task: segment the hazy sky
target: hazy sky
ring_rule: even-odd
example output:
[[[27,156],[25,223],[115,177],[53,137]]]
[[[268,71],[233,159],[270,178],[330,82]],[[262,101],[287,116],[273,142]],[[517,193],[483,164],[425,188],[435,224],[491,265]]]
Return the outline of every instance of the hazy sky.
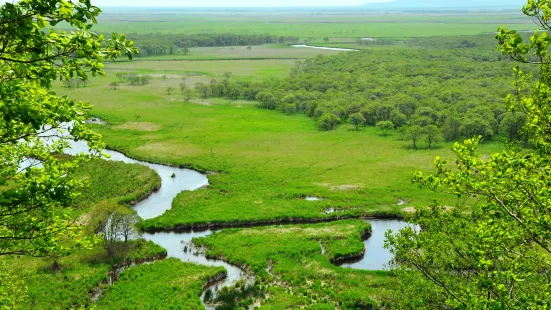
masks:
[[[279,6],[344,6],[364,4],[370,2],[387,2],[391,0],[229,0],[153,0],[93,0],[93,4],[101,7],[110,6],[160,6],[183,7],[256,7]]]

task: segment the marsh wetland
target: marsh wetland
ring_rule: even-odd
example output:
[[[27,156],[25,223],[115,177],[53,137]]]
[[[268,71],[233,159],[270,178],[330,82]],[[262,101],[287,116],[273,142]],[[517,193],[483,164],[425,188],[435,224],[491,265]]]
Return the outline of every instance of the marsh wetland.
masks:
[[[92,103],[85,126],[102,136],[102,158],[90,159],[65,177],[88,183],[67,212],[95,243],[68,256],[5,258],[6,264],[27,282],[28,296],[15,308],[26,309],[343,309],[390,309],[397,285],[397,275],[392,269],[396,259],[385,243],[387,232],[410,228],[419,233],[419,226],[408,223],[408,214],[438,201],[439,207],[476,202],[478,198],[421,189],[412,180],[413,173],[432,171],[435,157],[454,161],[454,143],[480,136],[484,138],[477,151],[484,159],[504,149],[502,139],[528,147],[529,140],[521,129],[526,119],[504,109],[503,99],[511,90],[511,60],[495,49],[494,31],[502,23],[513,23],[522,31],[532,30],[531,20],[513,10],[420,11],[380,14],[371,11],[342,9],[332,12],[316,8],[291,10],[244,9],[238,13],[223,9],[185,10],[107,8],[94,30],[100,33],[123,32],[142,52],[131,60],[116,59],[105,62],[106,77],[68,78],[53,83],[53,93],[64,98]],[[61,162],[89,154],[90,146],[84,141],[72,141],[63,154],[55,154]],[[71,28],[62,22],[58,29]]]

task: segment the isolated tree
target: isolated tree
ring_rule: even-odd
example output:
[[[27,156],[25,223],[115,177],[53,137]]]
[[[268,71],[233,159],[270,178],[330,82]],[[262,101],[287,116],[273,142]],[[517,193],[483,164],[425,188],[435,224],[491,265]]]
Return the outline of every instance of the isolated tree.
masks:
[[[437,143],[441,141],[441,132],[439,128],[435,125],[429,125],[423,129],[424,131],[425,140],[428,145],[429,148],[432,148],[433,144]]]
[[[336,127],[340,122],[340,118],[334,114],[332,113],[324,113],[318,120],[318,127],[320,130],[327,131],[335,129]]]
[[[328,43],[330,39],[328,38],[330,37],[324,37],[323,39],[325,43]]]
[[[72,89],[74,80],[70,78],[68,78],[63,80],[63,83],[66,88]]]
[[[359,126],[362,124],[365,124],[366,120],[363,115],[363,114],[359,112],[351,115],[350,116],[350,123],[351,123],[355,126],[356,130],[359,130]]]
[[[248,51],[252,50],[252,46],[247,46],[247,50],[250,50]]]
[[[103,244],[109,256],[114,257],[119,246],[120,242],[127,242],[132,236],[136,236],[139,234],[138,225],[140,225],[142,221],[133,209],[132,210],[125,206],[110,202],[104,201],[95,206],[91,212],[92,216],[92,219],[88,225],[93,233],[101,235],[103,238]]]
[[[109,85],[112,90],[116,90],[117,89],[119,84],[117,82],[113,82],[109,84]]]
[[[390,131],[394,129],[394,124],[390,121],[381,121],[376,124],[376,127],[379,129],[383,136],[387,136],[389,131]]]
[[[394,262],[398,281],[393,299],[389,301],[397,309],[547,309],[551,307],[551,193],[548,188],[551,183],[551,154],[551,57],[548,53],[551,10],[546,0],[530,0],[524,9],[524,13],[535,18],[545,32],[535,33],[527,43],[516,31],[500,29],[497,35],[502,52],[517,61],[540,64],[537,82],[530,86],[531,80],[519,67],[515,68],[515,93],[507,97],[507,109],[527,115],[526,134],[536,146],[531,150],[521,150],[509,145],[505,151],[483,158],[476,151],[480,138],[469,139],[462,144],[457,143],[453,149],[457,156],[455,168],[448,168],[445,161],[436,158],[434,174],[417,173],[413,179],[423,187],[452,194],[461,199],[455,207],[446,207],[438,201],[432,206],[419,208],[408,216],[408,220],[420,226],[420,231],[408,227],[395,236],[387,234],[387,245],[396,256]]]
[[[173,90],[173,88],[169,86],[169,87],[166,88],[167,95],[171,95],[171,94]]]
[[[147,75],[144,75],[140,77],[140,81],[142,85],[146,85],[150,83],[151,79],[151,76]]]
[[[231,72],[226,72],[223,74],[226,80],[228,80],[232,77],[233,73]]]
[[[126,82],[127,79],[129,75],[128,73],[120,72],[118,73],[116,73],[116,77],[118,78],[120,83],[122,83]]]
[[[417,125],[411,125],[413,126],[409,126],[405,129],[405,133],[408,139],[412,141],[414,149],[418,149],[418,144],[417,146],[418,141],[422,138],[423,134],[423,128]]]
[[[126,243],[133,237],[139,235],[139,227],[143,225],[142,223],[143,221],[138,215],[135,211],[128,208],[124,208],[126,209],[121,210],[113,215],[114,219],[117,224],[116,228],[119,232],[122,240]]]
[[[179,84],[179,88],[182,95],[184,95],[185,89],[186,91],[187,86],[185,82],[183,82]]]

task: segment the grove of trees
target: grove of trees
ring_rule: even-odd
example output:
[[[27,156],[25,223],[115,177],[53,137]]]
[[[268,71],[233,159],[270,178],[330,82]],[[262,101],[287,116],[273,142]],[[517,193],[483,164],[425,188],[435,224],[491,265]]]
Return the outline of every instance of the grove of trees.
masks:
[[[287,114],[304,113],[318,121],[320,130],[332,130],[340,123],[349,122],[357,127],[392,123],[394,128],[403,131],[402,136],[412,141],[412,146],[417,148],[421,140],[429,147],[441,140],[451,141],[481,136],[488,141],[500,134],[512,141],[528,142],[521,129],[527,118],[503,107],[503,97],[513,89],[510,82],[511,59],[500,55],[495,46],[489,47],[490,43],[495,41],[491,36],[482,35],[464,38],[417,39],[409,45],[422,44],[424,48],[377,49],[343,53],[335,56],[323,56],[297,63],[288,78],[262,81],[245,81],[226,78],[222,81],[213,80],[209,85],[202,83],[197,85],[196,90],[204,98],[211,96],[237,99],[256,100],[262,108],[280,111]],[[486,54],[484,63],[479,59]],[[385,127],[384,134],[390,130]]]
[[[419,208],[407,216],[407,220],[419,226],[402,230],[397,235],[387,234],[387,247],[395,254],[394,270],[397,277],[396,292],[389,300],[390,307],[400,309],[547,309],[551,307],[551,134],[551,57],[548,52],[551,41],[546,32],[550,31],[551,11],[548,0],[530,0],[524,8],[524,13],[534,18],[545,31],[534,34],[527,42],[514,31],[500,29],[497,35],[501,52],[520,63],[531,62],[540,67],[536,82],[518,66],[514,69],[516,80],[514,88],[506,100],[506,107],[509,111],[500,120],[506,135],[520,127],[524,127],[523,135],[532,141],[533,149],[521,149],[515,144],[508,145],[505,151],[483,158],[476,151],[482,135],[456,144],[453,149],[457,156],[454,167],[448,167],[446,162],[437,157],[434,174],[416,173],[413,179],[424,188],[449,193],[458,197],[458,205],[445,207],[437,201],[431,206]]]
[[[299,42],[300,38],[292,36],[278,36],[270,35],[219,33],[208,33],[188,35],[162,34],[140,34],[132,33],[127,36],[133,40],[140,51],[141,56],[173,55],[180,54],[187,55],[191,47],[213,47],[236,46],[249,46],[268,44],[294,44]]]

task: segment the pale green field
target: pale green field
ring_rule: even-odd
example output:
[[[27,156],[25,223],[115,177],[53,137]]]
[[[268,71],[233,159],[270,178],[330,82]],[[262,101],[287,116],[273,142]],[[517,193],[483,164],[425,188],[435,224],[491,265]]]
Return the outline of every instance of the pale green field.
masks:
[[[339,11],[290,11],[257,10],[253,11],[225,11],[217,10],[203,11],[180,9],[127,9],[106,8],[104,14],[99,18],[100,23],[95,29],[100,32],[146,33],[183,34],[210,33],[263,34],[297,36],[305,40],[320,40],[324,37],[339,39],[347,38],[378,37],[397,38],[412,37],[469,35],[495,31],[499,25],[511,25],[520,30],[530,30],[535,28],[531,19],[523,16],[519,10],[508,11],[418,13],[401,13],[391,14],[375,12]]]
[[[323,50],[307,48],[294,47],[290,47],[286,45],[262,45],[260,46],[252,46],[250,50],[245,46],[225,47],[201,47],[191,48],[188,55],[181,55],[153,56],[144,58],[148,60],[209,60],[216,59],[220,60],[249,59],[263,59],[267,60],[276,59],[298,59],[311,58],[321,54],[326,55],[333,55],[339,53],[339,51]],[[140,57],[135,60],[143,60]],[[345,44],[353,44],[351,43],[342,43]]]
[[[254,76],[255,78],[278,77],[283,77],[287,75],[290,68],[294,65],[296,60],[226,60],[204,61],[157,61],[141,60],[143,61],[111,63],[107,65],[107,69],[113,71],[136,72],[142,74],[151,74],[153,73],[165,75],[198,76],[196,75],[221,77],[225,72],[231,72],[236,76]]]

